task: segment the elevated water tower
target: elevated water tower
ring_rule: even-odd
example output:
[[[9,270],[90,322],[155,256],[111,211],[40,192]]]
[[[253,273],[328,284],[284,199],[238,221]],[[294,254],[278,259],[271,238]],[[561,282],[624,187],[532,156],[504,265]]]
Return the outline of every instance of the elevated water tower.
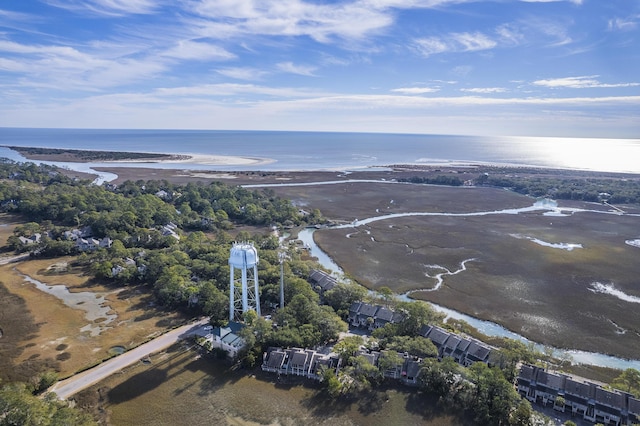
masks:
[[[250,310],[255,310],[260,317],[260,308],[257,267],[259,260],[257,249],[249,242],[243,242],[239,243],[234,243],[231,249],[229,258],[230,272],[230,321],[242,321],[244,313]]]

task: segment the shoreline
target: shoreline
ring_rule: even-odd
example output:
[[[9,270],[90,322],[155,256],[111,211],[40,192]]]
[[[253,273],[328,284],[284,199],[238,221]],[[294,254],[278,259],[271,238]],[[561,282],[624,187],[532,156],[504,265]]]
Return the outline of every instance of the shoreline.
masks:
[[[27,160],[44,161],[51,163],[73,163],[87,165],[95,169],[100,168],[104,171],[111,166],[110,172],[116,174],[113,169],[128,167],[148,170],[153,168],[146,165],[158,164],[160,170],[185,170],[195,173],[210,173],[210,170],[198,168],[190,169],[183,167],[190,165],[199,166],[248,167],[249,169],[234,169],[233,173],[246,171],[272,173],[331,173],[374,172],[384,170],[392,170],[398,172],[432,172],[438,169],[452,173],[459,171],[478,171],[483,169],[508,170],[514,173],[544,173],[560,175],[572,175],[640,179],[640,173],[631,171],[598,170],[578,168],[561,168],[550,166],[513,163],[501,163],[472,160],[457,160],[435,159],[424,161],[401,163],[390,163],[381,165],[329,167],[312,169],[302,167],[278,170],[279,169],[268,169],[262,170],[255,167],[271,165],[279,161],[273,158],[255,156],[186,153],[123,152],[104,150],[86,150],[71,148],[24,147],[20,146],[0,145],[18,153]],[[216,172],[224,174],[230,170],[221,170]],[[72,171],[73,167],[61,165]]]

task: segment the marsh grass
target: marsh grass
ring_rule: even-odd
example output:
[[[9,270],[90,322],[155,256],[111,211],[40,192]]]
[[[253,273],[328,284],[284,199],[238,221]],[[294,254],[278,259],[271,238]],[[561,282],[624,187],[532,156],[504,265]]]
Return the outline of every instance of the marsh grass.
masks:
[[[625,244],[625,240],[638,237],[638,217],[578,212],[564,217],[546,216],[539,212],[514,215],[405,217],[380,221],[355,228],[318,230],[314,236],[319,246],[333,258],[350,277],[374,290],[386,285],[399,295],[411,290],[434,288],[434,270],[425,265],[438,265],[455,272],[465,259],[475,259],[466,264],[467,270],[459,274],[444,277],[444,283],[438,291],[412,292],[412,297],[433,302],[479,318],[496,322],[535,341],[560,347],[607,353],[637,359],[640,345],[640,310],[638,304],[591,291],[594,282],[611,283],[618,289],[632,296],[640,297],[640,289],[637,278],[640,273],[639,249]],[[508,191],[489,188],[452,188],[421,185],[366,184],[354,184],[276,188],[280,195],[304,202],[307,208],[319,208],[326,217],[350,221],[389,213],[412,212],[478,212],[530,206],[534,200]],[[583,246],[570,251],[538,245],[530,237],[550,243],[575,243]],[[603,205],[561,201],[560,205],[607,211]]]
[[[128,349],[138,345],[184,321],[184,317],[177,313],[164,311],[152,304],[152,297],[147,288],[141,287],[112,288],[106,285],[92,281],[82,268],[74,266],[72,257],[55,259],[30,260],[14,264],[0,266],[0,274],[7,296],[2,298],[2,313],[7,312],[0,320],[0,325],[5,335],[0,341],[0,346],[11,339],[14,348],[9,351],[5,345],[1,358],[3,363],[2,376],[13,375],[15,380],[26,380],[43,369],[55,369],[62,379],[114,355],[108,350],[117,345]],[[97,325],[104,322],[106,318],[97,318],[92,321],[86,319],[84,311],[67,306],[58,298],[38,290],[36,286],[24,280],[23,274],[49,285],[64,285],[72,292],[93,292],[106,295],[104,304],[110,308],[109,313],[118,316],[100,335],[94,336],[80,330],[87,325]],[[19,309],[6,310],[17,304],[7,300],[20,300]],[[63,270],[54,266],[64,263],[71,265]]]
[[[174,346],[165,352],[152,355],[150,364],[145,365],[141,363],[107,379],[100,384],[77,395],[78,405],[91,407],[111,424],[124,425],[152,424],[157,425],[192,424],[279,425],[385,425],[393,424],[456,425],[464,424],[466,419],[443,409],[435,399],[408,388],[383,386],[375,391],[348,398],[328,399],[315,382],[304,379],[285,379],[278,381],[277,376],[263,373],[259,370],[233,369],[228,362],[202,357],[184,346]]]

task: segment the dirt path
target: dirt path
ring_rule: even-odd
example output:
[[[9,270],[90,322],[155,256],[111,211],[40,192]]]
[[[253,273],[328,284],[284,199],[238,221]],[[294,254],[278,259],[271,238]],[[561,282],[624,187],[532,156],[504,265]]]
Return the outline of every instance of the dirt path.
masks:
[[[4,265],[9,263],[18,262],[20,261],[29,259],[29,254],[22,254],[20,255],[8,257],[4,257],[0,258],[0,265]]]
[[[55,392],[59,399],[66,399],[78,392],[102,380],[108,376],[136,362],[152,353],[157,352],[175,343],[179,340],[187,337],[191,335],[199,328],[209,322],[208,318],[172,330],[146,343],[81,373],[75,375],[67,379],[60,381],[50,388],[50,392]]]

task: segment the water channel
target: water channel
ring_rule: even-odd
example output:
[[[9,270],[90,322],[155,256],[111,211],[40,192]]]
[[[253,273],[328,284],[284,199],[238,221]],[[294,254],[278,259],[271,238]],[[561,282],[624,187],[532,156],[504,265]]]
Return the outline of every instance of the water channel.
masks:
[[[516,340],[529,344],[533,343],[535,349],[543,352],[547,349],[551,349],[556,357],[567,357],[574,363],[621,369],[634,368],[640,370],[640,360],[629,360],[604,354],[577,350],[553,348],[534,342],[496,323],[479,319],[439,305],[431,303],[435,309],[444,313],[451,318],[463,320],[483,333],[490,336],[504,337]],[[595,212],[605,214],[619,214],[619,213],[597,210],[589,210],[570,208],[559,208],[554,200],[539,200],[530,207],[483,212],[463,213],[437,213],[429,212],[403,213],[372,217],[362,220],[357,220],[349,224],[336,226],[335,228],[352,228],[377,221],[410,216],[479,216],[497,214],[515,214],[534,211],[545,211],[545,215],[555,216],[571,214],[577,212]],[[298,235],[298,239],[306,245],[310,250],[311,255],[317,258],[320,264],[337,275],[344,277],[344,273],[338,264],[327,254],[320,249],[315,242],[313,235],[316,229],[308,228],[301,231]],[[572,249],[577,247],[571,244],[557,246],[563,249]],[[403,300],[412,300],[409,293],[398,296]]]
[[[80,329],[81,332],[88,332],[92,337],[98,335],[103,331],[108,328],[108,324],[112,323],[117,318],[117,314],[110,314],[111,308],[107,303],[106,297],[107,293],[83,292],[70,292],[66,286],[62,285],[49,285],[26,275],[21,275],[25,281],[35,285],[38,290],[51,295],[59,299],[68,307],[85,311],[85,317],[90,323]]]

